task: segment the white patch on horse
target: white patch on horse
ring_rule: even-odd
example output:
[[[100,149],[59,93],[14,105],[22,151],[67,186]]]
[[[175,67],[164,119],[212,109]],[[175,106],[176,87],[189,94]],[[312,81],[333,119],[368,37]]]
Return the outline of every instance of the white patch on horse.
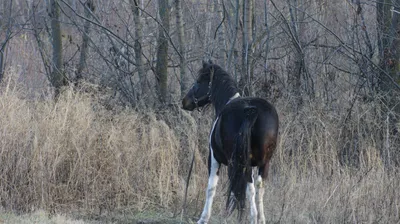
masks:
[[[226,104],[230,103],[232,100],[237,98],[241,96],[240,95],[238,92],[236,93],[230,98]]]
[[[252,224],[256,224],[257,222],[257,210],[255,198],[256,192],[254,184],[253,175],[252,176],[252,181],[251,183],[247,183],[247,187],[246,191],[249,202],[250,208],[250,223]]]
[[[259,174],[256,181],[257,194],[256,201],[258,212],[258,223],[261,224],[265,224],[265,220],[263,203],[264,191],[263,180],[261,176]]]
[[[209,145],[211,152],[212,150],[212,143],[211,145],[212,135],[213,133],[216,125],[218,121],[219,117],[217,117],[213,124],[209,137]]]
[[[209,177],[208,181],[208,185],[206,193],[206,201],[201,217],[197,223],[200,224],[206,224],[208,221],[211,215],[211,211],[213,202],[219,177],[217,174],[220,165],[216,160],[213,154],[213,151],[211,142],[211,138],[215,128],[218,118],[214,121],[214,122],[209,139],[209,144],[211,156],[211,164]]]

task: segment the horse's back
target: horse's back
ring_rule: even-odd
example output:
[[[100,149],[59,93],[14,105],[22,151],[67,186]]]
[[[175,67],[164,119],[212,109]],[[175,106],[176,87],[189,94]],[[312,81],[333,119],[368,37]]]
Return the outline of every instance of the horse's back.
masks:
[[[250,108],[254,107],[257,108],[258,116],[257,121],[258,125],[262,125],[265,129],[271,130],[275,130],[277,131],[279,126],[279,122],[278,115],[274,106],[264,99],[255,97],[244,97],[242,98],[237,98],[228,103],[225,107],[221,113],[220,117],[230,117],[238,119],[238,118],[242,117],[244,112],[246,108]]]

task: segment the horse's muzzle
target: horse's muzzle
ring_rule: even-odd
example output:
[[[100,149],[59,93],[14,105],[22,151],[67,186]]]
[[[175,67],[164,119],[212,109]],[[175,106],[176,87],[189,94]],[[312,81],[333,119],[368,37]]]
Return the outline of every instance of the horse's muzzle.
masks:
[[[182,107],[184,110],[193,111],[195,108],[195,104],[192,100],[187,97],[185,97],[182,101]]]

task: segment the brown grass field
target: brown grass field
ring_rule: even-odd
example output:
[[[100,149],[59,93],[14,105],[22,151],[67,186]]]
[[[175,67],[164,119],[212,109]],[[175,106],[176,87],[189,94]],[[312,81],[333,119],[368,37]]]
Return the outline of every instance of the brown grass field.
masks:
[[[202,209],[207,181],[207,138],[212,118],[211,111],[187,113],[176,106],[157,111],[146,111],[126,109],[117,112],[104,109],[96,96],[65,89],[57,102],[50,100],[30,100],[22,96],[21,91],[11,78],[2,85],[0,96],[0,223],[180,223],[192,223],[199,215]],[[400,177],[396,168],[388,169],[381,160],[379,146],[380,121],[373,117],[376,104],[356,104],[352,118],[345,131],[342,127],[346,111],[340,108],[333,112],[324,109],[314,102],[295,114],[287,112],[289,100],[278,100],[275,104],[279,111],[281,122],[279,144],[272,163],[264,200],[267,223],[400,223],[400,197],[399,193]],[[224,212],[226,181],[225,176],[219,183],[211,223],[223,223],[226,218]],[[350,166],[344,165],[340,151],[347,139],[345,135],[351,135],[353,140],[348,144],[350,148],[357,144],[356,165]],[[187,213],[181,218],[181,210],[188,171],[193,152],[195,155],[195,164],[189,185]],[[231,215],[227,223],[234,223],[235,215]]]

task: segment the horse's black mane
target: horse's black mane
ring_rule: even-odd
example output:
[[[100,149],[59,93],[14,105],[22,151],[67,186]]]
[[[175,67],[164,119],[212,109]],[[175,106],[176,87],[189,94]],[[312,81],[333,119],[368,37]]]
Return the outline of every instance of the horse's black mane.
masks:
[[[199,79],[201,79],[205,76],[209,78],[212,71],[213,73],[213,78],[211,92],[211,100],[216,110],[216,115],[218,116],[222,109],[233,95],[239,92],[235,80],[224,70],[219,66],[215,64],[205,63],[199,73],[200,75]]]

